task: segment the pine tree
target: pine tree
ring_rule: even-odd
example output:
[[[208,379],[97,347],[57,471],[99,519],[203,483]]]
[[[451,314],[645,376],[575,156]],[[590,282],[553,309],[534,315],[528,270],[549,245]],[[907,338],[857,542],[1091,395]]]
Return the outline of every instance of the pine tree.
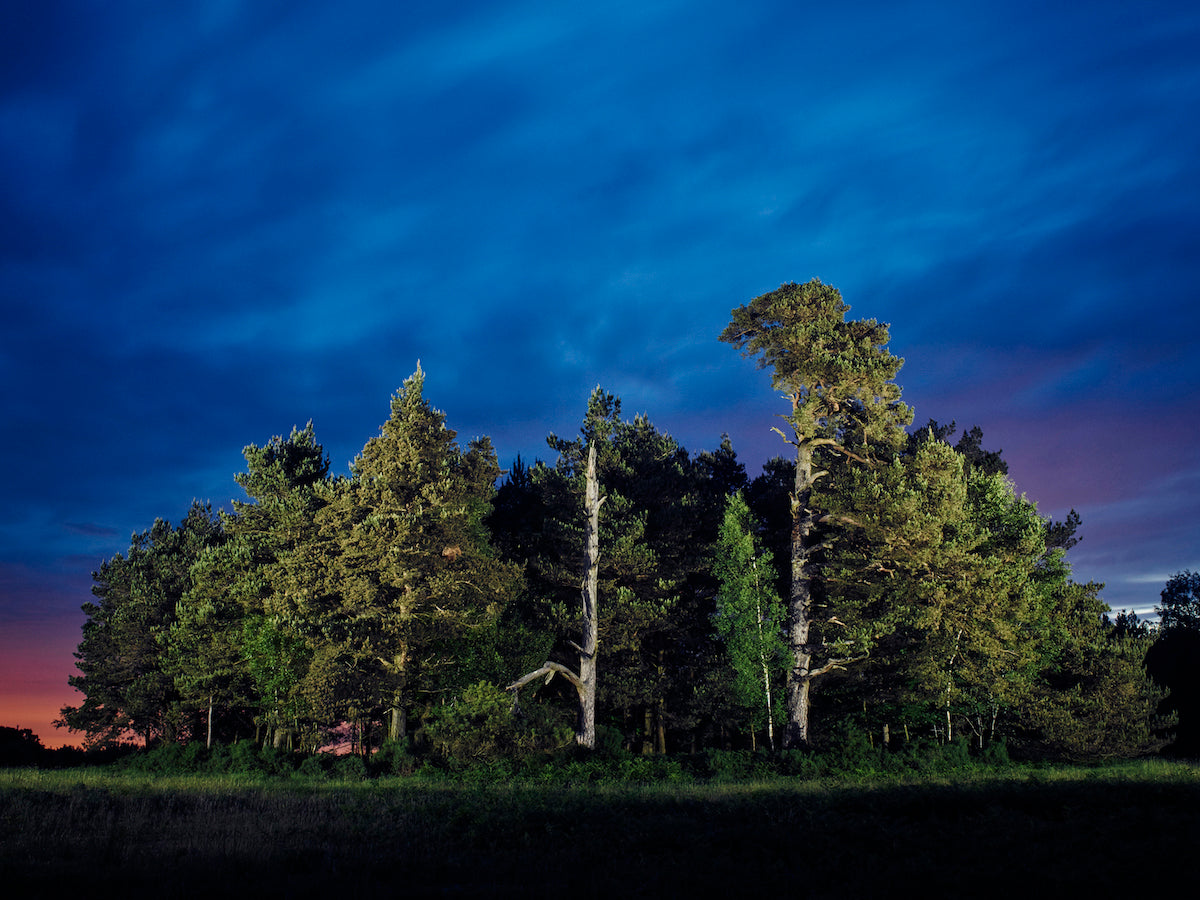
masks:
[[[788,598],[788,639],[791,656],[786,685],[788,718],[784,747],[798,747],[809,743],[810,688],[814,679],[845,664],[848,658],[837,655],[836,642],[823,639],[815,608],[821,585],[818,551],[823,540],[819,526],[820,513],[811,500],[817,482],[828,474],[828,458],[840,456],[867,466],[874,466],[877,448],[896,448],[906,439],[902,428],[911,421],[911,412],[900,400],[900,391],[893,381],[903,361],[887,352],[888,328],[873,320],[845,321],[848,308],[837,290],[815,280],[803,285],[789,283],[732,311],[732,320],[719,337],[751,356],[759,356],[758,366],[772,369],[772,386],[785,394],[791,406],[786,418],[794,436],[778,432],[795,447],[795,472],[791,498],[790,583]]]
[[[206,548],[220,542],[220,527],[209,506],[194,502],[183,522],[174,529],[168,521],[158,518],[150,529],[134,535],[127,555],[118,554],[95,571],[93,593],[99,601],[82,606],[88,617],[76,656],[81,674],[70,678],[69,683],[86,695],[82,705],[63,707],[60,722],[72,730],[86,732],[88,745],[103,745],[120,740],[128,731],[140,735],[147,744],[157,739],[171,742],[179,738],[183,719],[180,700],[168,662],[177,606],[191,585],[190,568]]]
[[[540,673],[560,673],[574,686],[579,666],[578,620],[581,546],[586,548],[590,517],[587,459],[595,453],[595,478],[604,499],[598,525],[596,626],[601,636],[598,660],[582,660],[600,673],[595,698],[605,722],[622,726],[631,740],[640,740],[644,753],[665,752],[668,730],[694,729],[706,711],[695,687],[703,680],[701,670],[712,662],[711,610],[713,593],[707,552],[715,538],[728,488],[744,484],[744,473],[727,439],[718,451],[691,458],[677,441],[657,429],[644,414],[622,421],[620,399],[598,387],[591,395],[579,436],[570,440],[551,434],[547,442],[559,457],[553,467],[539,464],[530,471],[531,494],[537,498],[540,516],[526,516],[537,523],[525,536],[507,542],[524,550],[531,593],[544,607],[538,618],[557,626],[557,642]],[[514,685],[514,689],[536,677],[531,675]]]
[[[495,559],[484,522],[500,471],[490,443],[485,437],[472,441],[465,452],[460,449],[443,413],[431,407],[423,395],[425,375],[420,366],[391,400],[391,416],[353,464],[351,477],[328,494],[329,505],[317,515],[327,556],[322,563],[338,588],[322,618],[322,628],[372,680],[368,698],[388,710],[390,740],[406,737],[408,712],[417,697],[462,684],[463,642],[493,624],[520,582],[515,567]]]

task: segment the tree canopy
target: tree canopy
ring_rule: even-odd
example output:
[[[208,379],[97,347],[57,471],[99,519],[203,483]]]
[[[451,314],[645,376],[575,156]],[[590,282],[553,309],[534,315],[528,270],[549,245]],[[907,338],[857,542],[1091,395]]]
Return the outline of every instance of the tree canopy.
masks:
[[[916,430],[895,380],[903,361],[888,350],[888,327],[870,319],[852,321],[838,290],[816,281],[786,284],[733,310],[721,338],[757,361],[786,400],[780,433],[791,449],[750,480],[727,435],[714,449],[691,453],[643,413],[626,419],[618,396],[596,387],[574,438],[548,434],[549,462],[516,460],[505,477],[487,436],[460,444],[445,415],[428,401],[420,365],[391,398],[389,416],[343,475],[334,476],[312,424],[244,448],[245,470],[232,477],[247,495],[219,515],[196,503],[177,527],[160,518],[97,569],[72,683],[85,699],[63,710],[63,723],[99,746],[136,736],[146,743],[254,739],[269,747],[314,750],[349,728],[360,753],[391,743],[402,753],[479,754],[547,752],[571,740],[599,751],[617,746],[646,755],[774,744],[777,723],[786,749],[815,746],[848,727],[886,735],[888,727],[937,741],[1004,739],[1025,751],[1084,757],[1134,753],[1156,745],[1155,726],[1175,715],[1177,747],[1196,742],[1194,644],[1200,631],[1200,576],[1184,571],[1167,582],[1158,633],[1123,614],[1110,623],[1099,585],[1074,583],[1065,554],[1081,539],[1079,514],[1051,522],[1013,484],[1001,451],[985,448],[983,430],[930,423]]]

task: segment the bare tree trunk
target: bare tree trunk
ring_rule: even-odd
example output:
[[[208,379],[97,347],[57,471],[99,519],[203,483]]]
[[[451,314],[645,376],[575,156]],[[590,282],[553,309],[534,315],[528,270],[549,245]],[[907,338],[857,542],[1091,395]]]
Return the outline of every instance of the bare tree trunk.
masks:
[[[546,676],[547,683],[556,674],[561,674],[569,680],[576,689],[580,705],[576,736],[577,743],[590,749],[595,747],[595,707],[597,676],[596,659],[598,643],[598,614],[597,610],[599,546],[598,525],[599,510],[604,500],[599,494],[599,486],[596,471],[596,448],[594,444],[589,447],[585,483],[585,498],[584,575],[581,588],[581,644],[574,645],[581,655],[578,676],[563,665],[548,660],[538,669],[520,678],[505,688],[514,692],[514,707],[520,687],[539,677]]]
[[[586,474],[585,503],[586,522],[584,546],[585,576],[582,589],[582,645],[580,649],[580,690],[581,712],[577,743],[590,749],[595,747],[595,702],[597,678],[596,655],[598,643],[598,614],[597,610],[599,546],[598,519],[601,501],[596,470],[596,448],[594,442],[589,448]]]
[[[206,748],[211,750],[213,733],[213,695],[210,693],[208,708],[207,727]]]

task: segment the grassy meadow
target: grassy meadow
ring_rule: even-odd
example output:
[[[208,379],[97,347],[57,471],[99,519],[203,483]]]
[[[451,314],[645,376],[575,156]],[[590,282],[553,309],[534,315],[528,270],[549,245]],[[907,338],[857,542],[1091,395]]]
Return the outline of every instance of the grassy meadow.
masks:
[[[110,769],[0,769],[0,881],[9,896],[40,896],[66,889],[174,896],[248,895],[310,897],[367,889],[389,896],[495,895],[528,897],[709,896],[716,892],[824,898],[915,892],[925,896],[990,896],[1086,890],[1096,895],[1144,894],[1195,881],[1193,853],[1200,844],[1200,769],[1190,764],[1155,760],[1102,767],[1022,767],[950,777],[774,778],[754,782],[548,783],[529,780],[438,780],[418,777],[349,781],[223,775],[164,776]]]

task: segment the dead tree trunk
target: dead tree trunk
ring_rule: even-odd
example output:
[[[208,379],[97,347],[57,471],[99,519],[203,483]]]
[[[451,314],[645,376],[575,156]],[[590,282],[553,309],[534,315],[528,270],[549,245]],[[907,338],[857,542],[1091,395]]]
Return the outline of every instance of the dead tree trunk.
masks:
[[[584,574],[581,591],[582,608],[581,631],[581,645],[572,645],[579,651],[580,657],[578,675],[559,663],[547,661],[538,669],[522,677],[507,687],[514,695],[514,706],[520,687],[544,675],[548,684],[555,674],[562,674],[576,688],[580,706],[576,735],[577,743],[590,749],[595,747],[595,705],[597,676],[596,659],[598,643],[598,617],[597,606],[599,545],[598,528],[599,509],[605,499],[600,497],[596,466],[596,449],[594,444],[589,447],[585,483],[585,497]]]

